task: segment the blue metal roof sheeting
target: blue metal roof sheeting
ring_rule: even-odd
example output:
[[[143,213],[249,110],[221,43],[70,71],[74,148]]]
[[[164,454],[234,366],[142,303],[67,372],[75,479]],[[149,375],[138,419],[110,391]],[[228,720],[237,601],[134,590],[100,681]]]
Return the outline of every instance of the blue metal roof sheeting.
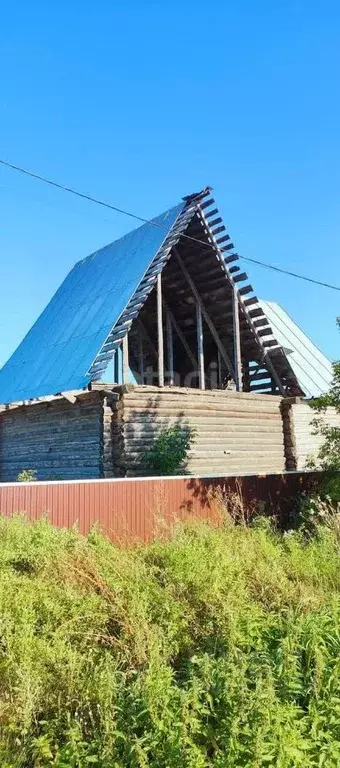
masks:
[[[261,300],[259,303],[263,310],[273,330],[273,333],[279,344],[283,347],[289,362],[299,383],[307,398],[316,397],[329,391],[333,374],[332,364],[328,359],[315,345],[280,305],[274,302]]]
[[[143,276],[178,217],[186,206],[184,202],[153,219],[154,226],[148,223],[129,233],[118,240],[76,263],[39,318],[0,372],[0,403],[4,404],[12,402],[30,399],[86,387],[90,383],[89,369],[95,357],[138,286]]]

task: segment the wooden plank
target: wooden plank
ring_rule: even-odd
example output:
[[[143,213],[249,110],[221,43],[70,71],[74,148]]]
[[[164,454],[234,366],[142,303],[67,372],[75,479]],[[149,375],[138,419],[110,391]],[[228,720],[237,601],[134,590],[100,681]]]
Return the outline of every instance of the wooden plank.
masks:
[[[162,278],[160,272],[157,277],[157,327],[158,349],[158,383],[160,387],[164,387],[164,350],[163,327],[162,304]]]
[[[128,334],[126,334],[123,339],[122,346],[123,361],[122,368],[122,376],[123,384],[124,384],[128,383],[129,379],[129,357],[128,338]]]
[[[241,348],[240,328],[239,315],[239,301],[238,296],[237,289],[234,285],[233,290],[233,330],[234,350],[234,354],[235,382],[237,391],[242,391],[243,387],[242,382]]]
[[[256,320],[253,321],[253,325],[257,328],[261,328],[265,326],[269,326],[269,323],[266,317],[263,315],[260,319]]]
[[[235,283],[243,281],[247,279],[248,279],[248,277],[247,273],[243,272],[238,273],[240,274],[235,274],[234,278],[233,278]]]
[[[258,303],[258,299],[255,295],[247,299],[243,299],[243,295],[252,291],[251,285],[243,287],[238,291],[238,295],[245,319],[252,330],[256,341],[262,352],[263,358],[266,365],[272,376],[272,378],[281,394],[284,394],[284,387],[266,348],[258,334],[256,327],[254,327],[252,318],[255,314],[251,311],[251,317],[248,311],[248,307]],[[218,244],[216,250],[219,255],[228,278],[231,283],[234,284],[233,278],[229,271],[222,254],[222,251],[228,249],[228,245],[221,248],[219,246],[219,242],[217,239],[216,243]],[[201,215],[204,222],[208,228],[209,226],[205,219],[204,212],[201,210]]]
[[[202,313],[201,306],[198,301],[196,304],[197,330],[197,337],[198,359],[199,389],[204,390],[205,388],[205,380],[204,361],[203,332]]]
[[[233,379],[235,380],[235,373],[234,368],[230,359],[211,319],[206,309],[192,279],[187,270],[176,248],[174,248],[173,252],[176,257],[178,262],[196,300],[196,302],[200,304],[202,314],[207,324],[217,346],[220,349],[221,355]]]
[[[118,384],[120,383],[119,370],[119,349],[117,348],[114,353],[114,382]]]
[[[206,213],[206,218],[210,218],[215,215],[219,213],[218,209],[216,208],[212,209],[214,210],[208,211]]]
[[[173,387],[174,381],[174,365],[173,342],[173,337],[171,317],[168,309],[166,313],[167,344],[168,363],[169,385]]]
[[[243,287],[239,289],[239,295],[242,296],[247,294],[253,292],[253,288],[249,283],[248,285]]]
[[[180,328],[173,314],[165,302],[164,301],[164,306],[169,314],[172,324],[173,328],[178,336],[187,354],[193,365],[195,370],[197,370],[197,361]]]
[[[140,378],[142,385],[144,382],[144,358],[143,339],[141,331],[138,336],[138,346],[139,350],[138,354],[139,358],[139,370]]]
[[[206,201],[202,203],[200,201],[200,207],[202,210],[208,207],[214,203],[215,202],[214,198],[211,198]]]
[[[61,392],[61,394],[66,400],[72,404],[74,404],[75,403],[77,399],[76,395],[71,392],[73,391],[67,391],[65,392]]]
[[[268,340],[268,341],[264,339],[263,342],[263,346],[267,348],[272,347],[278,347],[280,346],[276,340]]]
[[[144,325],[140,319],[139,317],[137,321],[139,326],[139,327],[145,339],[148,343],[150,347],[154,354],[155,358],[157,358],[157,351],[156,347],[150,337]]]
[[[225,231],[225,225],[221,225],[213,229],[212,230],[212,231],[214,235],[215,236]],[[230,236],[227,238],[230,239]],[[213,224],[212,222],[211,227]]]
[[[221,357],[219,349],[217,349],[218,363],[218,385],[222,390],[223,385],[222,372],[222,364]]]
[[[251,392],[259,391],[271,393],[272,391],[272,382],[264,381],[263,384],[259,384],[253,385],[251,383]]]

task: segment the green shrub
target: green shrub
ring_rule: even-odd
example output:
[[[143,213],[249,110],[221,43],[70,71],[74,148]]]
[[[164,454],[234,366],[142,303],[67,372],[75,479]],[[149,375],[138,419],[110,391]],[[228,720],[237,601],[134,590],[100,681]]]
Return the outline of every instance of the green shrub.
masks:
[[[32,469],[24,469],[18,474],[17,478],[17,482],[33,482],[37,481],[37,474],[36,470]]]
[[[171,539],[129,549],[115,547],[95,530],[86,539],[73,530],[55,530],[45,519],[32,524],[19,517],[0,520],[0,768],[84,768],[92,765],[104,768],[281,768],[337,767],[340,763],[340,631],[340,594],[339,539],[331,526],[317,528],[315,537],[306,539],[298,532],[281,535],[264,527],[229,526],[220,531],[202,524],[178,526]]]
[[[185,473],[187,468],[188,454],[195,435],[195,429],[186,424],[176,424],[169,427],[164,427],[157,436],[151,448],[143,456],[143,462],[145,467],[155,475],[165,476],[181,474]]]

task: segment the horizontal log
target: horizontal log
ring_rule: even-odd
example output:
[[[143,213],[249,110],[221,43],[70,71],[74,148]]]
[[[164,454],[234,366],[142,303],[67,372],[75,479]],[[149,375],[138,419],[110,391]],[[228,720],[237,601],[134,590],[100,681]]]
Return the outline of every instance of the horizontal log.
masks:
[[[275,404],[261,400],[258,404],[246,403],[241,403],[238,401],[198,401],[198,402],[186,400],[182,404],[170,398],[166,400],[162,399],[159,403],[145,400],[142,404],[134,399],[124,403],[124,413],[131,411],[145,411],[146,414],[152,412],[152,413],[171,410],[180,414],[188,412],[191,414],[197,410],[218,411],[225,413],[237,412],[242,413],[263,413],[280,414],[280,410],[279,403]]]
[[[237,393],[231,390],[207,390],[199,394],[200,390],[190,389],[178,393],[175,388],[169,387],[163,389],[153,390],[149,393],[141,388],[140,391],[133,390],[122,398],[121,403],[122,408],[130,407],[130,403],[139,404],[144,408],[146,404],[151,403],[159,406],[170,402],[177,403],[179,407],[186,407],[187,402],[200,407],[206,404],[215,403],[217,408],[220,405],[227,405],[231,407],[235,404],[241,409],[248,407],[256,408],[264,404],[278,410],[282,401],[280,396],[274,395],[265,396],[256,394],[248,393]]]
[[[122,422],[135,422],[148,423],[152,421],[166,420],[171,417],[183,422],[190,421],[193,423],[200,417],[207,417],[207,409],[194,409],[190,414],[188,409],[185,413],[180,413],[175,409],[165,409],[156,415],[148,413],[132,411],[131,413],[126,412],[121,417]],[[240,421],[246,421],[250,424],[262,423],[264,421],[272,423],[281,423],[280,412],[274,413],[262,411],[248,412],[231,411],[227,414],[221,410],[212,409],[209,418],[218,420],[222,423],[230,423],[233,419],[236,424]]]
[[[238,433],[237,429],[233,432],[228,432],[225,436],[222,431],[220,433],[214,432],[202,434],[200,430],[193,438],[193,445],[198,446],[213,444],[222,448],[233,446],[237,444],[248,445],[250,450],[253,446],[270,445],[283,445],[283,433],[271,431],[261,435],[257,436],[250,432],[246,433],[242,432]],[[152,433],[132,433],[129,435],[124,432],[125,441],[125,445],[134,445],[153,444],[159,432],[155,431]]]
[[[226,439],[232,440],[237,429],[237,434],[244,434],[250,437],[254,437],[254,420],[243,420],[231,419],[226,423],[224,420],[198,419],[194,422],[189,422],[198,429],[199,433],[203,437],[211,435],[218,436],[221,434],[226,436]],[[163,425],[162,421],[158,424],[150,423],[145,424],[130,422],[126,422],[121,425],[113,425],[112,434],[116,440],[118,435],[124,435],[128,440],[130,435],[139,435],[152,436],[159,433]],[[269,434],[282,435],[282,430],[280,422],[274,424],[272,421],[264,422],[261,419],[256,426],[256,435],[265,436]],[[165,422],[166,426],[171,426],[178,423],[178,419],[170,419]]]
[[[158,396],[163,394],[166,395],[171,394],[171,396],[185,397],[187,396],[204,398],[209,397],[235,399],[256,401],[262,398],[259,396],[244,392],[229,391],[216,389],[203,391],[189,387],[181,387],[175,386],[161,389],[157,386],[147,385],[130,385],[130,388],[128,392],[124,393],[124,399],[138,392],[138,396],[145,394]],[[280,396],[272,396],[270,399],[277,402]],[[254,368],[258,363],[254,363]]]
[[[265,459],[272,460],[272,464],[277,460],[283,459],[283,451],[282,447],[277,449],[270,448],[266,451],[265,449],[254,452],[254,455],[249,454],[246,446],[242,449],[238,447],[237,449],[228,451],[227,453],[221,451],[205,450],[190,450],[189,456],[189,460],[203,460],[210,459],[219,462],[223,456],[223,460],[235,460],[239,458],[244,461],[246,459],[252,463],[254,461],[258,462],[265,458]],[[129,462],[133,459],[139,462],[142,458],[142,454],[137,451],[133,452],[132,450],[126,453]]]

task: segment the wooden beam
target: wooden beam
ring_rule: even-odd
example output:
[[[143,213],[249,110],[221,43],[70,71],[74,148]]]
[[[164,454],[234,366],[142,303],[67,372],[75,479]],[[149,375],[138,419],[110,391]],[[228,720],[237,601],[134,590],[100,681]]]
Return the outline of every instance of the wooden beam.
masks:
[[[158,383],[160,387],[164,387],[164,351],[163,328],[162,303],[162,282],[161,273],[159,273],[157,277],[157,326],[158,348]]]
[[[142,321],[138,317],[137,322],[138,324],[146,341],[147,341],[155,357],[156,359],[157,357],[157,349],[155,345],[151,339]]]
[[[129,381],[129,357],[128,338],[128,334],[126,334],[123,339],[122,344],[122,355],[123,359],[122,372],[122,383],[126,385]]]
[[[167,340],[167,348],[168,362],[169,384],[172,387],[174,383],[174,365],[173,342],[173,338],[171,317],[169,311],[166,311],[166,318]]]
[[[238,391],[242,391],[242,376],[241,353],[240,323],[239,320],[239,303],[237,290],[235,286],[233,286],[233,331],[234,353],[235,382],[237,392]]]
[[[222,364],[221,357],[219,349],[217,349],[217,355],[218,375],[218,387],[222,389],[223,385],[222,376]]]
[[[195,370],[197,370],[197,361],[180,328],[174,316],[169,308],[164,301],[164,305],[169,315],[171,320],[172,326],[179,338],[187,354],[193,365]]]
[[[142,384],[144,384],[144,358],[143,339],[141,331],[138,336],[139,354],[139,372],[141,383]]]
[[[211,319],[196,288],[196,287],[183,262],[176,248],[174,248],[173,252],[189,285],[197,303],[199,304],[204,319],[207,324],[217,346],[220,351],[222,359],[223,359],[233,379],[235,380],[235,373],[234,368],[230,359]]]
[[[205,389],[205,380],[204,359],[203,332],[202,313],[201,306],[198,301],[196,305],[197,329],[197,338],[198,360],[199,389],[203,390]]]
[[[246,286],[245,288],[238,290],[237,294],[239,302],[243,315],[252,331],[259,347],[262,353],[262,359],[271,375],[273,380],[278,388],[281,395],[285,393],[284,387],[272,361],[270,356],[258,334],[257,329],[254,325],[252,318],[264,314],[263,311],[258,309],[249,311],[248,307],[258,303],[258,298],[254,296],[244,300],[242,296],[248,292],[250,286]],[[219,245],[219,241],[213,238],[216,248],[216,252],[219,258],[230,283],[234,288],[234,282],[222,253],[228,246],[221,249]],[[209,225],[201,205],[200,204],[199,209],[203,222],[209,233]]]
[[[120,383],[119,370],[119,348],[116,348],[114,352],[114,381],[117,385],[118,384]]]
[[[74,404],[76,401],[76,395],[71,391],[67,392],[61,392],[61,394],[66,400],[72,404]]]

